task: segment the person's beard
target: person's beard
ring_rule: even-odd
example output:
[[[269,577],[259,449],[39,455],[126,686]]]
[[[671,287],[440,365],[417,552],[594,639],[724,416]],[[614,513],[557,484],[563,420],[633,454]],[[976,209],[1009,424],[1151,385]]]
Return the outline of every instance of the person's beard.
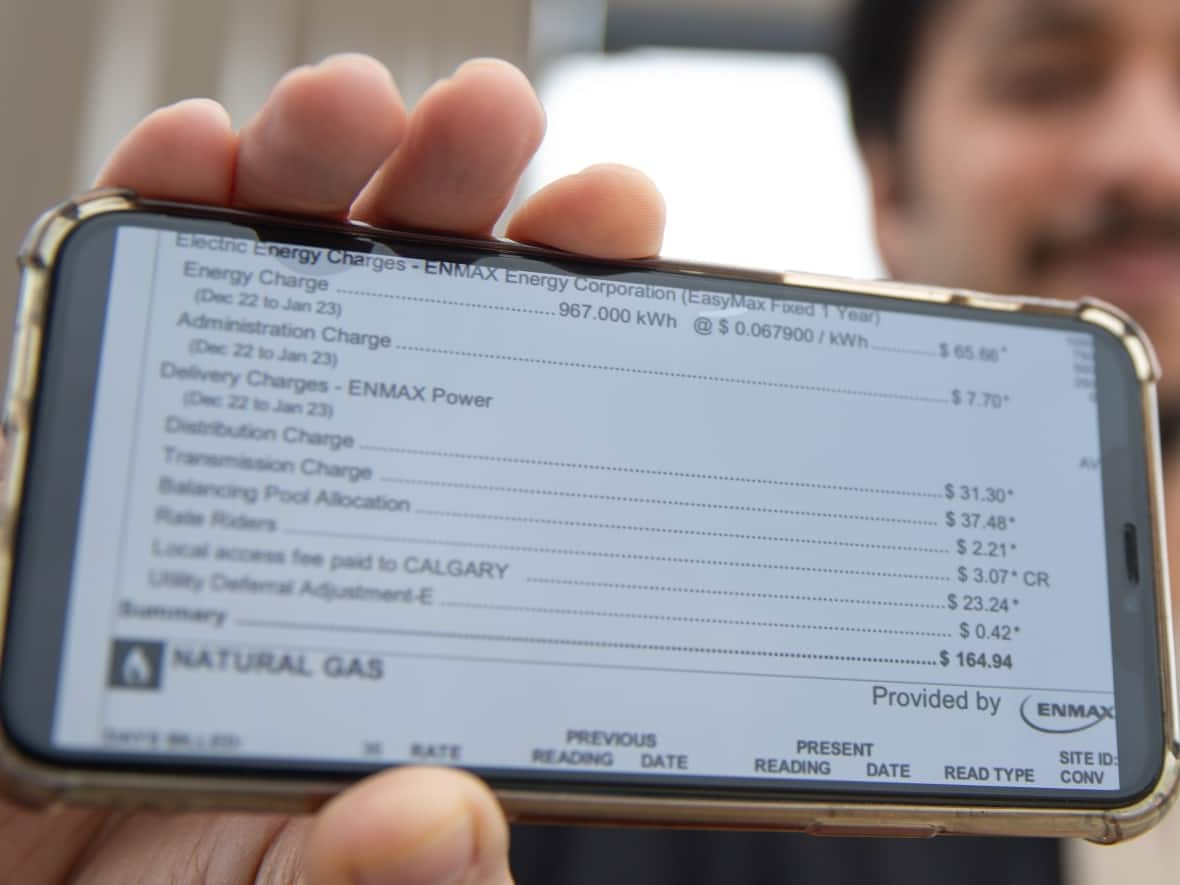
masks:
[[[1026,255],[1026,270],[1035,278],[1042,277],[1064,262],[1102,251],[1121,247],[1148,246],[1180,252],[1180,205],[1168,207],[1145,207],[1117,193],[1112,193],[1095,203],[1093,208],[1073,218],[1051,222],[1045,229],[1032,237]]]

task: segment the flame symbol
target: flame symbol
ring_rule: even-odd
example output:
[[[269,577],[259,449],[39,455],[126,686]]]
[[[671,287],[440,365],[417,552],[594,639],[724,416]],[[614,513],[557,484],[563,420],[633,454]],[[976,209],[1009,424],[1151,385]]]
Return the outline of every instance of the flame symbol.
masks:
[[[122,677],[125,684],[132,685],[145,685],[150,684],[152,677],[152,670],[150,662],[142,647],[134,646],[125,656],[122,666]]]

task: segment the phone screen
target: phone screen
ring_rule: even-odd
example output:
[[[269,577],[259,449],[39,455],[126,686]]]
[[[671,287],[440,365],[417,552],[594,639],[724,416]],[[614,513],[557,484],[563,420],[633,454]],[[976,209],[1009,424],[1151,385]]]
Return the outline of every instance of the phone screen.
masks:
[[[1127,730],[1151,731],[1152,651],[1125,666],[1115,655],[1124,610],[1138,616],[1134,645],[1151,636],[1150,597],[1111,594],[1134,523],[1114,514],[1104,465],[1135,445],[1103,438],[1101,351],[1117,349],[1094,326],[684,274],[614,272],[525,256],[260,234],[247,226],[139,215],[106,226],[107,264],[69,296],[104,306],[94,329],[55,333],[50,348],[91,334],[98,367],[77,432],[83,469],[55,565],[64,581],[57,683],[45,702],[48,751],[93,759],[136,757],[142,764],[346,771],[417,762],[459,765],[495,776],[671,786],[704,781],[740,789],[1096,797],[1129,789],[1127,761],[1150,755]],[[31,568],[47,556],[29,552],[18,567],[17,603]],[[1150,558],[1138,553],[1132,579],[1150,588]]]

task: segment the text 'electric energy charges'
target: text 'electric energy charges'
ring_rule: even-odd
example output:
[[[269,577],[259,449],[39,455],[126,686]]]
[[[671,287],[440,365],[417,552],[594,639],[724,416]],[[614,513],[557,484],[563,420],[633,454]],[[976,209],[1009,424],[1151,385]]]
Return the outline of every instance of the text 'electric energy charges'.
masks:
[[[747,778],[1104,788],[1118,787],[1092,340],[1054,330],[871,309],[868,299],[792,300],[721,290],[707,278],[661,276],[659,284],[579,275],[519,257],[460,263],[131,227],[120,232],[111,283],[112,322],[106,330],[74,582],[87,588],[72,603],[56,740],[70,746],[352,761],[436,761],[482,767]]]

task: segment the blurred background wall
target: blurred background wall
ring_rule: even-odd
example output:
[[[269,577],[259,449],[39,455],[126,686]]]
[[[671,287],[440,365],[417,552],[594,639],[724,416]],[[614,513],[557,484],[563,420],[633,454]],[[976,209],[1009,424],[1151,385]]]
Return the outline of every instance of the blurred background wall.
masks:
[[[514,61],[534,78],[549,114],[549,134],[520,191],[524,193],[595,161],[620,161],[639,166],[659,183],[668,201],[669,223],[664,253],[681,258],[869,276],[880,273],[869,234],[862,174],[854,155],[840,86],[827,56],[836,36],[842,0],[199,0],[0,0],[0,195],[0,244],[14,257],[20,238],[38,212],[88,184],[119,137],[152,108],[189,96],[211,96],[226,105],[238,126],[249,118],[283,70],[343,49],[370,52],[391,67],[408,104],[466,57],[494,55]],[[0,363],[5,367],[17,276],[12,269],[0,278]]]

